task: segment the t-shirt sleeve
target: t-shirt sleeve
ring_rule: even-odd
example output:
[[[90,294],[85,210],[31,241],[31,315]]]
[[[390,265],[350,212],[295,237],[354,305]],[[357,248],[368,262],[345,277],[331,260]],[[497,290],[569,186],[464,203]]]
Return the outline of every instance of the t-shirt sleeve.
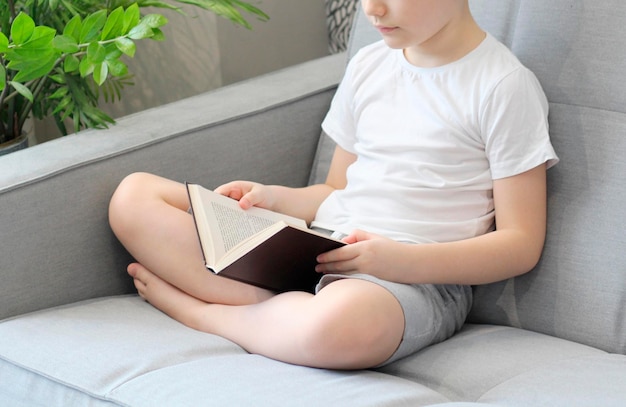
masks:
[[[548,102],[540,84],[533,73],[527,69],[523,67],[514,71],[501,80],[496,86],[487,101],[481,119],[481,133],[484,139],[486,155],[489,161],[493,179],[500,179],[520,174],[544,163],[549,167],[554,165],[559,161],[550,141],[548,121]]]
[[[329,110],[322,124],[322,130],[342,148],[347,151],[354,154],[355,152],[354,146],[356,142],[356,124],[353,112],[354,88],[353,84],[355,67],[358,63],[358,53],[350,62],[334,96]]]

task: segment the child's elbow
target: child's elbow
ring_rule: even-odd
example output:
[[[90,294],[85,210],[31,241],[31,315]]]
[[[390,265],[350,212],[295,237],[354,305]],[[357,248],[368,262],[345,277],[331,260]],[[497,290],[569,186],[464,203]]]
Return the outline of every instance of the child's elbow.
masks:
[[[544,244],[544,238],[538,240],[534,239],[528,239],[524,246],[524,250],[521,251],[522,256],[520,256],[519,261],[518,275],[522,275],[527,273],[531,271],[536,268],[540,261],[542,256]]]

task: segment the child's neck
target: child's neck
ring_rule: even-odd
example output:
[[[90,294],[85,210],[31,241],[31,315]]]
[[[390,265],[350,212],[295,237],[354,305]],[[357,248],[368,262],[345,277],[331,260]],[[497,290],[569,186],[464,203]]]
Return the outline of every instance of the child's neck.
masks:
[[[463,22],[453,25],[447,26],[435,35],[425,42],[417,45],[408,47],[403,50],[406,59],[413,65],[420,67],[429,68],[441,66],[454,62],[462,58],[478,47],[485,38],[486,34],[475,22],[471,16]]]

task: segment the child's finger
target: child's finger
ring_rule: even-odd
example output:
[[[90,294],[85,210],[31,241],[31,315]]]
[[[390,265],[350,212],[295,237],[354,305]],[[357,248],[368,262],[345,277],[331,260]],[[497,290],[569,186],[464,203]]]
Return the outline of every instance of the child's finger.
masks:
[[[362,241],[368,240],[372,238],[372,234],[362,230],[356,229],[349,235],[343,239],[342,240],[346,243],[351,244],[356,243]]]
[[[253,206],[262,206],[262,204],[265,200],[265,195],[261,186],[256,183],[248,192],[243,195],[239,201],[240,207],[244,209],[248,209]]]
[[[214,192],[218,193],[225,196],[238,200],[242,197],[243,194],[241,188],[237,182],[229,182],[231,183],[224,184],[216,188],[215,188]]]
[[[358,254],[349,246],[344,246],[321,254],[316,258],[317,262],[323,265],[324,264],[343,262],[354,259]]]

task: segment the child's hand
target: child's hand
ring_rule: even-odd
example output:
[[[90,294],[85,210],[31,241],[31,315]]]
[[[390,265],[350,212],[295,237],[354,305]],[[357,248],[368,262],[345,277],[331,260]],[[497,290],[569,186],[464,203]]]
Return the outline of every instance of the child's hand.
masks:
[[[213,191],[236,200],[239,202],[239,206],[243,209],[248,209],[253,206],[263,207],[261,208],[272,209],[274,198],[271,188],[265,185],[248,181],[234,181],[218,187]]]
[[[342,240],[349,245],[320,255],[317,260],[320,264],[316,267],[316,271],[327,274],[331,273],[348,274],[361,273],[373,275],[379,278],[391,281],[397,281],[393,274],[399,272],[405,265],[401,264],[405,258],[402,252],[406,245],[387,238],[360,230],[357,230]]]

